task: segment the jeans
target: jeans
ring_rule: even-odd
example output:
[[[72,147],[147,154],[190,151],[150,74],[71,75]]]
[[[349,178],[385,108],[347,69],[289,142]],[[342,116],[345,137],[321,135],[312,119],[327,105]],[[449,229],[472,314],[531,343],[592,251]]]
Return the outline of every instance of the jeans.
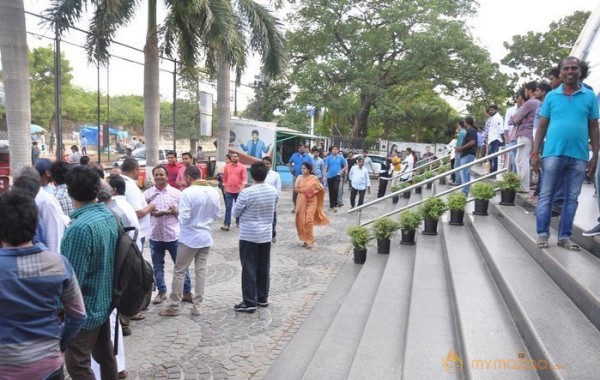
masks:
[[[328,189],[329,189],[330,208],[334,208],[338,206],[338,188],[340,184],[340,177],[339,175],[331,178],[327,178]]]
[[[224,224],[225,226],[229,226],[231,223],[231,213],[233,205],[234,200],[237,200],[239,193],[231,193],[227,192],[225,196],[225,201],[226,209],[225,213]],[[236,218],[236,223],[240,224],[239,223],[239,218]]]
[[[201,303],[202,303],[205,284],[207,268],[207,260],[210,247],[196,248],[191,248],[184,244],[180,243],[178,247],[178,251],[177,260],[175,264],[174,273],[172,281],[172,289],[169,298],[169,308],[175,311],[179,311],[182,298],[182,291],[184,287],[184,278],[186,275],[189,282],[189,268],[194,260],[195,270],[195,293],[193,299],[193,310],[199,312]]]
[[[460,173],[461,173],[461,178],[462,184],[466,183],[470,181],[470,173],[471,167],[468,167],[463,169]],[[475,155],[471,154],[461,157],[460,164],[460,166],[473,162],[475,159]],[[466,186],[462,188],[463,193],[468,196],[470,188],[470,186]]]
[[[488,146],[488,154],[492,154],[498,152],[500,144],[500,140],[495,140],[491,142],[490,142]],[[497,170],[498,162],[498,158],[497,156],[495,157],[490,159],[490,173],[496,172]]]
[[[91,380],[95,380],[96,378],[91,368],[91,358],[93,357],[95,361],[99,363],[102,379],[118,379],[118,371],[117,364],[113,349],[113,345],[111,338],[110,318],[107,318],[103,325],[94,330],[80,330],[72,342],[67,348],[64,353],[65,362],[67,371],[72,379]]]
[[[540,237],[548,237],[550,234],[550,229],[551,212],[554,199],[558,192],[562,190],[564,194],[564,205],[560,219],[558,231],[558,240],[567,238],[571,236],[574,217],[578,206],[578,199],[587,167],[587,161],[581,160],[566,156],[557,156],[555,157],[546,157],[542,159],[543,179],[536,209],[536,216],[537,232]]]
[[[521,136],[517,138],[517,143],[524,143],[524,145],[517,149],[516,159],[515,161],[517,168],[517,173],[521,179],[521,187],[520,191],[529,192],[530,184],[530,157],[533,141],[526,137]]]
[[[595,175],[595,185],[596,191],[597,193],[599,188],[600,190],[600,165],[597,165]],[[600,212],[600,197],[597,197],[598,207]],[[598,219],[598,222],[600,222],[600,216]]]
[[[177,263],[177,253],[178,241],[164,242],[152,240],[150,238],[150,246],[153,269],[155,283],[156,287],[159,292],[167,292],[167,288],[164,279],[165,251],[168,251],[174,263]],[[187,293],[191,292],[191,284],[189,275],[189,271],[186,272],[184,287],[184,292]]]
[[[460,165],[461,167],[461,154],[458,152],[456,152],[455,155],[455,159],[453,167],[453,169],[458,168]],[[455,173],[455,178],[453,182],[457,184],[461,184],[462,178],[461,180],[462,175],[460,170],[459,172]]]
[[[511,171],[517,173],[517,165],[515,164],[516,160],[517,150],[512,150],[507,154],[508,158],[508,165],[509,171]],[[507,149],[517,144],[517,141],[514,141],[506,143],[505,147]]]
[[[366,191],[367,190],[358,190],[354,188],[351,189],[351,194],[350,199],[351,207],[354,208],[355,206],[355,201],[357,193],[359,194],[358,206],[360,206],[364,203],[364,199]]]
[[[242,268],[242,280],[241,278],[243,300],[247,306],[252,307],[256,306],[257,302],[267,302],[268,300],[270,281],[270,255],[271,243],[256,243],[243,240],[239,240],[239,251]]]

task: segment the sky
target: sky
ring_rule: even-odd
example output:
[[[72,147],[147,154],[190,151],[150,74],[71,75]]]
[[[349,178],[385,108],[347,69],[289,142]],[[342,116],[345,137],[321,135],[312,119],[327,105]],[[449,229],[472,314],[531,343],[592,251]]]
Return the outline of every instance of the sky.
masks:
[[[524,34],[530,31],[542,32],[547,30],[549,24],[578,10],[593,10],[598,4],[597,0],[480,0],[479,13],[466,21],[475,39],[490,52],[491,60],[499,63],[506,53],[502,43],[511,40],[513,35]],[[112,95],[123,94],[143,94],[143,66],[113,58],[109,70],[108,80],[105,68],[100,71],[100,88],[103,93],[108,92]],[[86,55],[82,48],[71,46],[66,42],[72,42],[83,45],[84,35],[78,32],[73,32],[63,37],[62,49],[73,68],[73,83],[88,90],[97,90],[97,68],[88,64]],[[146,30],[146,1],[142,1],[138,13],[132,22],[117,34],[117,41],[142,49]],[[27,30],[46,37],[53,38],[53,31],[39,25],[38,19],[32,16],[26,16]],[[172,99],[172,74],[161,71],[160,76],[161,97],[166,100]],[[135,61],[143,62],[143,53],[114,46],[111,51],[113,55],[119,55]],[[50,0],[24,0],[25,10],[38,14],[50,4]],[[243,84],[251,84],[253,77],[260,72],[260,61],[255,57],[249,65],[242,80]],[[253,96],[253,89],[241,86],[238,90],[238,103],[241,110]],[[52,40],[28,35],[29,48],[52,45]],[[161,69],[173,71],[173,63],[164,60],[161,64]],[[216,89],[211,84],[204,84],[202,90],[216,94]],[[87,20],[78,25],[83,29]]]

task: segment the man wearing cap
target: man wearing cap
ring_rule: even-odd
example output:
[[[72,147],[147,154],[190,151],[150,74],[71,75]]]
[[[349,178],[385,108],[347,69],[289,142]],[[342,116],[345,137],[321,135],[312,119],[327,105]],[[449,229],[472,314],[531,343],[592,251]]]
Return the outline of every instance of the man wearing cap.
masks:
[[[51,159],[46,158],[42,158],[36,162],[35,167],[39,174],[40,174],[40,178],[41,188],[50,194],[54,194],[55,189],[52,183],[52,179],[50,170],[52,163]]]
[[[488,154],[492,154],[498,152],[502,140],[502,136],[505,132],[503,127],[504,123],[502,116],[498,112],[498,107],[495,105],[491,105],[487,108],[487,112],[490,116],[486,122],[489,127],[486,127],[486,131],[484,134],[484,143],[486,143],[488,147]],[[490,171],[492,173],[497,171],[498,157],[491,158]]]

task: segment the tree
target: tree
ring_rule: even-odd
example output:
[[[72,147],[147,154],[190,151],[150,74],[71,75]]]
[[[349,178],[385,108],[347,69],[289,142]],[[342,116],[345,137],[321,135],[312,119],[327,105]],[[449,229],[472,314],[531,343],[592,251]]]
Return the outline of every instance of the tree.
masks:
[[[291,83],[285,80],[280,80],[276,81],[267,81],[264,85],[255,88],[255,99],[249,103],[246,109],[241,116],[261,121],[274,121],[278,118],[273,113],[278,110],[281,113],[285,113],[288,109],[288,105],[286,102],[290,96]]]
[[[520,77],[525,78],[543,78],[547,76],[548,70],[559,63],[559,61],[569,56],[570,52],[587,20],[591,12],[581,11],[577,11],[572,14],[550,24],[547,31],[543,32],[535,32],[531,31],[524,35],[516,35],[512,37],[512,43],[504,42],[504,47],[510,51],[501,61],[501,63],[515,69]]]
[[[492,82],[497,82],[501,86],[506,84],[507,78],[499,72],[498,66],[491,63],[488,53],[474,43],[465,25],[465,18],[475,13],[476,1],[470,0],[433,2],[426,0],[416,0],[408,2],[392,2],[380,0],[336,0],[324,3],[318,0],[306,0],[289,19],[295,28],[288,34],[294,66],[293,80],[300,88],[298,102],[316,101],[318,105],[342,113],[343,109],[338,108],[340,100],[350,95],[355,96],[359,103],[353,108],[352,137],[367,137],[369,114],[390,88],[416,80],[427,80],[438,91],[460,96],[468,100],[489,96],[497,88],[488,86]]]
[[[31,119],[33,123],[40,125],[46,128],[52,128],[55,115],[55,97],[54,50],[49,47],[42,47],[33,49],[29,55],[31,103]],[[63,100],[69,97],[72,89],[71,84],[72,74],[71,76],[72,69],[68,60],[61,53],[61,89],[63,96]]]
[[[0,0],[0,52],[3,71],[5,98],[6,117],[10,144],[11,158],[10,168],[12,173],[21,167],[31,164],[31,147],[30,128],[31,118],[27,44],[26,37],[26,26],[23,0]]]

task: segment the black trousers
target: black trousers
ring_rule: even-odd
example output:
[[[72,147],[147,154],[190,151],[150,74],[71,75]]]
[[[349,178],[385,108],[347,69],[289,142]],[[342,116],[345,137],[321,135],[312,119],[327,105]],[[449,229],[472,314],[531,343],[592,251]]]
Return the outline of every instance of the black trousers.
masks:
[[[248,307],[256,306],[257,302],[264,302],[268,301],[270,276],[270,256],[271,242],[263,243],[255,243],[243,240],[239,240],[239,251],[242,268],[242,280],[241,278],[243,300]]]
[[[331,208],[332,208],[338,207],[338,193],[340,182],[340,177],[339,175],[331,178],[327,178],[327,183],[329,191],[330,207]]]
[[[379,180],[379,185],[377,197],[380,198],[384,196],[387,188],[388,180],[380,179]]]
[[[351,207],[354,208],[355,206],[355,201],[357,193],[359,194],[358,206],[360,206],[364,203],[364,199],[366,191],[367,190],[358,190],[354,188],[351,188],[351,192],[350,199]]]

